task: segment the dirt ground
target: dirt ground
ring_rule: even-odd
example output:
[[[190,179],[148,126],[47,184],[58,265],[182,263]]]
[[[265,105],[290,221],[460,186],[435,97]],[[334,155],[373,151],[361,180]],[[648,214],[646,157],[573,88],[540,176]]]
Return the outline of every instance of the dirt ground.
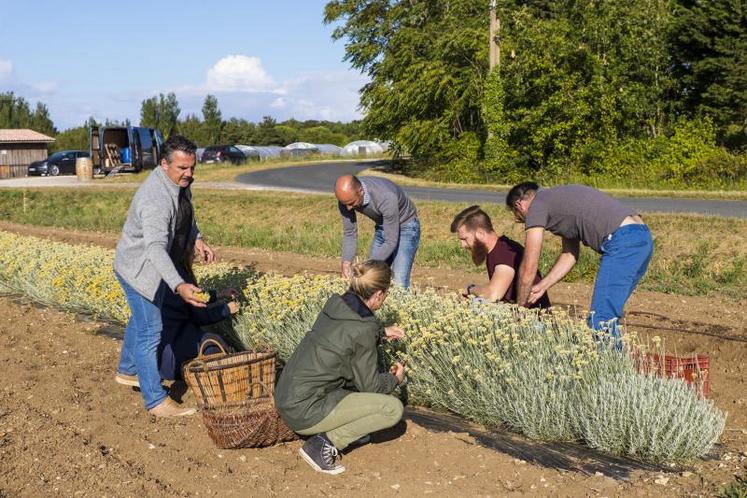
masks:
[[[725,302],[715,298],[693,298],[638,291],[628,306],[628,329],[665,338],[668,348],[683,353],[698,351],[710,355],[711,399],[730,415],[720,444],[709,458],[682,469],[647,468],[629,461],[610,458],[576,445],[541,445],[503,431],[487,431],[454,418],[416,409],[408,410],[404,423],[389,432],[375,435],[373,443],[350,451],[342,460],[348,471],[336,478],[315,473],[297,456],[300,441],[260,450],[221,450],[214,447],[203,428],[199,414],[183,420],[157,420],[143,411],[139,393],[112,382],[120,343],[121,329],[10,297],[0,298],[0,375],[0,496],[255,496],[259,494],[298,496],[378,496],[438,494],[457,496],[697,496],[712,495],[747,463],[747,389],[745,361],[747,357],[747,300]],[[284,273],[337,271],[337,260],[253,250],[217,248],[221,259]],[[117,238],[113,235],[24,226],[0,222],[0,229],[65,241],[113,247]],[[414,274],[416,284],[456,288],[475,278],[455,272],[420,268]],[[561,283],[552,294],[555,302],[582,307],[589,301],[590,285]],[[184,401],[193,404],[195,399],[186,392]],[[175,394],[183,392],[184,385],[173,386]]]

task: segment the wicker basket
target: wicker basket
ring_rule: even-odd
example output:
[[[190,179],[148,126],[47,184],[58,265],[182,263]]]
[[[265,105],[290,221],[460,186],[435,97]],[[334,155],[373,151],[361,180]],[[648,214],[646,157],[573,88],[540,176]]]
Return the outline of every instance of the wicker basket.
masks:
[[[246,399],[240,402],[228,403],[221,406],[207,406],[202,409],[203,422],[212,441],[220,448],[229,449],[272,446],[279,443],[298,439],[298,435],[294,432],[282,421],[275,408],[273,393],[263,382],[259,382],[255,384],[264,394],[260,396]]]
[[[249,351],[227,354],[219,342],[208,339],[202,343],[197,358],[186,364],[183,369],[183,378],[195,395],[200,407],[223,405],[227,403],[240,402],[248,397],[255,398],[260,397],[263,393],[259,383],[266,385],[271,392],[274,388],[276,353]],[[204,348],[210,344],[216,345],[223,352],[213,355],[204,355]]]

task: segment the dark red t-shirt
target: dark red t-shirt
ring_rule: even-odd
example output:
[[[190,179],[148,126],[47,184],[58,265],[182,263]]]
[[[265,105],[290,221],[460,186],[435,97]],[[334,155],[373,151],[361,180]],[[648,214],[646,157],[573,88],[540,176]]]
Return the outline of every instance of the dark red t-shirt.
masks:
[[[523,246],[517,242],[505,236],[500,236],[494,247],[488,254],[486,258],[486,265],[488,273],[490,279],[492,279],[496,265],[505,265],[510,267],[516,271],[512,284],[501,299],[506,302],[515,303],[518,289],[518,271],[523,258],[524,250]],[[547,308],[551,306],[549,298],[546,292],[537,302],[529,306],[530,308],[537,307]],[[535,284],[539,283],[542,277],[538,270],[533,283]]]

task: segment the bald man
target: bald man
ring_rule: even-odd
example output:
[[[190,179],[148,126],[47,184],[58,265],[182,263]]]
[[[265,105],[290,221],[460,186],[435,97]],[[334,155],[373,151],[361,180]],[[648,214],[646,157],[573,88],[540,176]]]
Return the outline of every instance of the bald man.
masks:
[[[420,238],[420,224],[415,206],[402,189],[390,180],[377,177],[359,177],[347,175],[338,178],[335,185],[335,193],[343,223],[342,260],[342,275],[349,279],[351,263],[357,251],[357,212],[361,213],[375,222],[375,233],[369,252],[369,259],[386,261],[392,269],[394,282],[406,288],[410,287],[410,275]]]

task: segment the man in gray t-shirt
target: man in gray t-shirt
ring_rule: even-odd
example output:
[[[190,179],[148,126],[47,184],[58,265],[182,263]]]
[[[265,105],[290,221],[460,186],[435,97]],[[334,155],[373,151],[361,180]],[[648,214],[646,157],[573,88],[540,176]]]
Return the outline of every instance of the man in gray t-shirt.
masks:
[[[637,213],[611,197],[593,188],[581,185],[567,185],[544,189],[532,182],[526,182],[513,187],[506,198],[507,207],[512,210],[518,222],[524,222],[526,230],[525,255],[519,271],[518,305],[533,304],[553,285],[562,279],[572,268],[578,259],[581,242],[602,255],[591,304],[588,322],[590,327],[596,330],[608,329],[615,338],[620,339],[617,321],[621,318],[624,305],[647,269],[653,250],[653,241],[648,228]],[[539,262],[545,229],[562,238],[562,252],[552,268],[538,284],[532,284]]]

